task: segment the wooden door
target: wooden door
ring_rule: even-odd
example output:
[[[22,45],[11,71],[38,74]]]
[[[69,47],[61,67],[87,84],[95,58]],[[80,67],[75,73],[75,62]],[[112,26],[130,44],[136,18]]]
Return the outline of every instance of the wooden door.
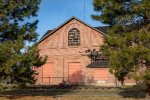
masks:
[[[72,84],[76,83],[75,84],[80,82],[81,80],[81,64],[79,63],[69,63],[69,83],[74,83]]]

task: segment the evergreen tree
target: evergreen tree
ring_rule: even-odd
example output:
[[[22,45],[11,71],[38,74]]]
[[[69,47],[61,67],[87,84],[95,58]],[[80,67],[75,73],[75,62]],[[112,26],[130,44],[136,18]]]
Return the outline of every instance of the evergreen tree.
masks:
[[[36,31],[38,20],[30,21],[29,20],[30,18],[35,17],[37,16],[37,12],[39,8],[39,5],[41,0],[0,0],[0,78],[3,80],[8,80],[12,83],[15,83],[20,85],[24,85],[27,83],[33,83],[36,81],[35,77],[36,73],[32,68],[33,66],[38,67],[45,63],[46,59],[46,57],[43,58],[39,56],[39,51],[37,48],[36,44],[27,48],[29,49],[27,50],[24,49],[26,42],[31,43],[35,43],[37,39],[38,33],[37,35]]]
[[[93,0],[93,2],[94,10],[98,13],[92,16],[93,19],[101,22],[110,26],[110,30],[109,28],[108,33],[109,36],[106,37],[104,45],[101,48],[101,49],[105,55],[106,54],[109,58],[111,64],[110,68],[110,72],[112,72],[118,79],[123,85],[125,77],[129,76],[127,75],[132,75],[138,72],[142,72],[143,73],[139,75],[143,75],[148,81],[150,78],[148,77],[150,74],[141,71],[145,66],[147,70],[149,73],[150,63],[150,1],[148,0]]]

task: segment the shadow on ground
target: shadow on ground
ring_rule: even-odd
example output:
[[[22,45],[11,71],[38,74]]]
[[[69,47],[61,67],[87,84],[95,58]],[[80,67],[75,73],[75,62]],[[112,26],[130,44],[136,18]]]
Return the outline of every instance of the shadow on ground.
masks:
[[[122,87],[118,93],[118,95],[122,96],[124,98],[129,98],[142,99],[146,98],[146,94],[147,94],[146,90],[146,86],[142,84],[139,84],[137,85],[125,87]]]
[[[26,96],[33,96],[31,97],[36,96],[49,96],[55,98],[59,97],[63,95],[66,95],[67,93],[72,94],[70,93],[74,93],[76,92],[71,89],[78,87],[76,86],[72,86],[64,88],[63,86],[63,88],[58,86],[32,86],[34,87],[29,87],[18,89],[11,90],[0,92],[0,97],[6,97],[8,99],[17,99],[22,98]]]

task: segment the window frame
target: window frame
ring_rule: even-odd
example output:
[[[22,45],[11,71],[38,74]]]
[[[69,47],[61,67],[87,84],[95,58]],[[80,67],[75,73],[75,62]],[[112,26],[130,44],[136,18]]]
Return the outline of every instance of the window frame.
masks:
[[[68,46],[71,47],[77,47],[81,45],[80,31],[76,28],[73,28],[69,30],[68,35]]]

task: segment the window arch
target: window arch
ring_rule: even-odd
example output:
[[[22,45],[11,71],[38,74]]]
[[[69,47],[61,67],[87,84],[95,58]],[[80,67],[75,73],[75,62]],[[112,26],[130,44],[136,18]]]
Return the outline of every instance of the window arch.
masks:
[[[68,32],[68,46],[79,46],[80,44],[80,31],[78,29],[74,28],[72,29]]]

